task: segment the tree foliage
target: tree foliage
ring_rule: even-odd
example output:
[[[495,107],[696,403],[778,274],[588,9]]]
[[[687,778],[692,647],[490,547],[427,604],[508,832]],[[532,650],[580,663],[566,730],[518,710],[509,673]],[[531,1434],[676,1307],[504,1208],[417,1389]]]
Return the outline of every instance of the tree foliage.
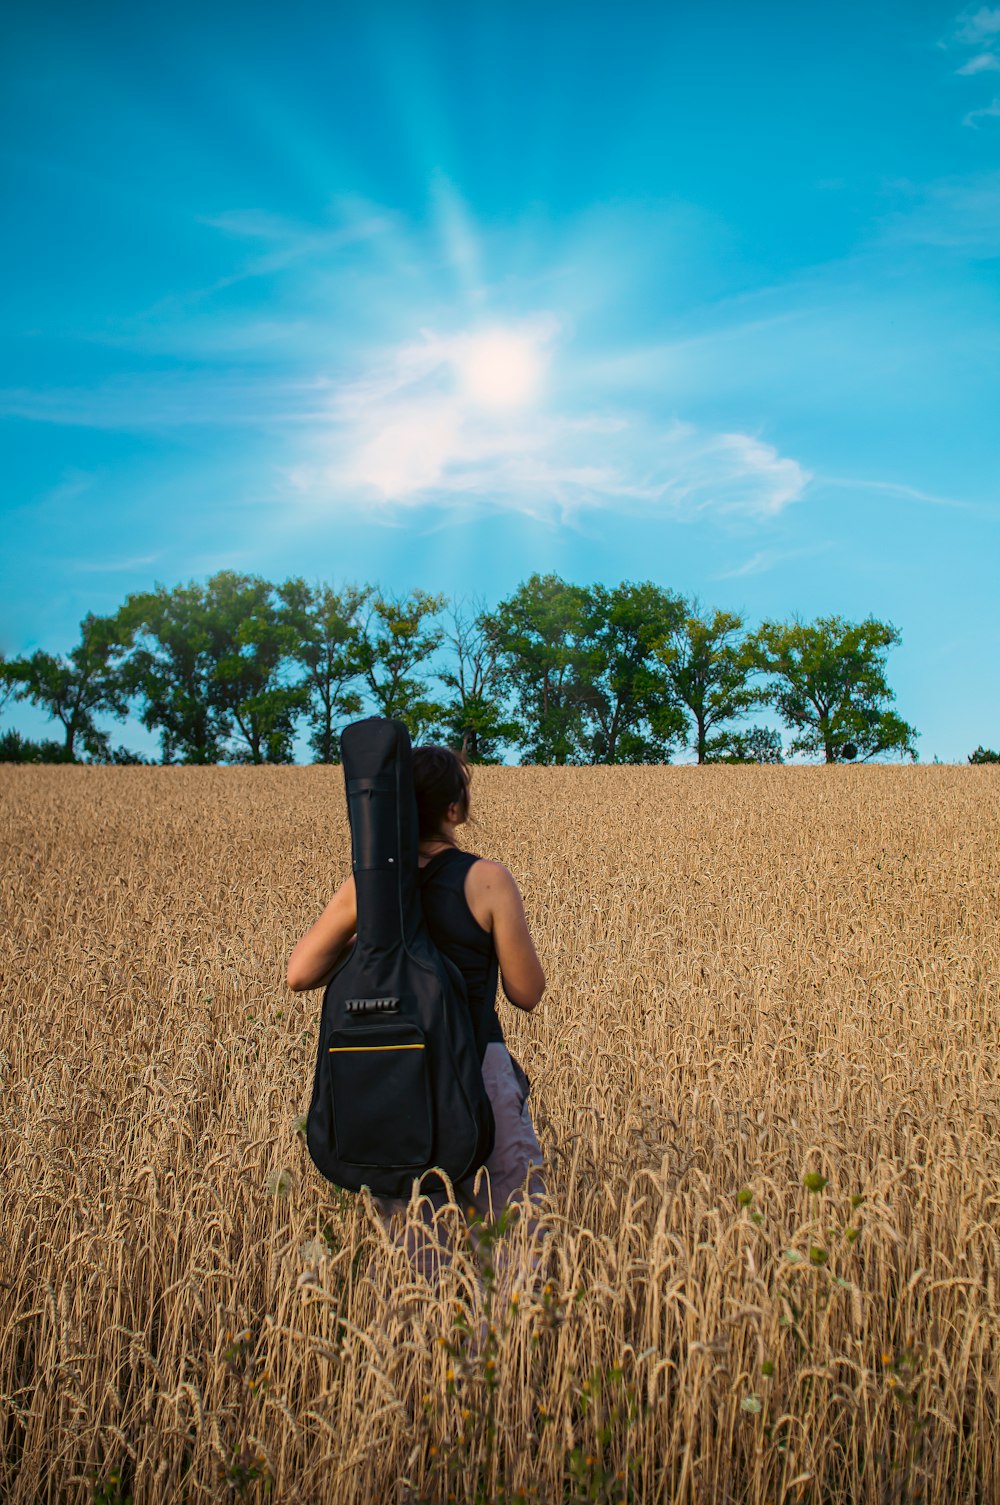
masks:
[[[638,584],[625,582],[610,590],[599,583],[588,590],[581,636],[583,652],[580,691],[586,714],[585,748],[589,761],[608,763],[668,762],[676,742],[684,738],[686,720],[674,698],[668,672],[653,647],[682,623],[685,611],[684,599],[649,582]]]
[[[140,717],[146,728],[160,733],[163,763],[291,762],[296,718],[307,702],[308,692],[300,685],[289,682],[285,670],[294,642],[294,628],[280,615],[273,585],[259,577],[220,570],[203,585],[194,582],[168,590],[163,586],[128,597],[119,614],[121,629],[130,635],[131,648],[125,664],[129,688],[141,701]]]
[[[771,677],[773,700],[781,716],[795,732],[790,751],[823,754],[827,763],[842,761],[845,744],[863,761],[893,750],[917,759],[912,743],[917,731],[888,707],[894,696],[886,680],[884,654],[901,639],[895,627],[870,617],[859,623],[850,623],[838,616],[827,616],[808,624],[796,618],[791,623],[763,622],[750,647],[756,668]]]
[[[291,763],[296,719],[308,703],[308,689],[300,683],[290,683],[286,669],[296,645],[295,630],[278,609],[273,585],[257,576],[221,571],[208,581],[206,606],[214,631],[214,665],[209,678],[209,694],[229,732],[228,757],[234,762]]]
[[[365,668],[360,650],[361,638],[360,614],[375,592],[373,586],[346,585],[339,591],[321,583],[310,585],[299,576],[278,586],[277,593],[282,605],[284,623],[289,632],[289,652],[292,662],[300,667],[308,696],[304,709],[309,732],[309,746],[317,763],[336,763],[340,761],[339,733],[343,722],[361,712],[362,699],[358,685]]]
[[[587,632],[587,592],[551,573],[543,576],[535,573],[489,615],[487,624],[499,651],[499,684],[512,698],[518,742],[523,751],[522,763],[563,764],[583,761],[583,734],[587,702],[589,662],[584,640]]]
[[[504,715],[500,655],[496,632],[481,598],[474,602],[468,613],[460,601],[451,607],[449,628],[445,629],[444,642],[450,650],[450,666],[439,671],[438,677],[451,694],[442,708],[442,729],[452,745],[459,745],[470,762],[494,763],[499,761],[499,749],[517,739],[519,726]]]
[[[75,759],[78,745],[93,759],[109,755],[109,736],[97,727],[96,718],[105,713],[123,720],[128,713],[128,688],[120,667],[124,644],[116,619],[87,614],[81,625],[79,642],[66,657],[38,650],[29,656],[4,662],[4,682],[13,687],[13,698],[31,701],[63,726],[66,759]]]
[[[17,680],[4,653],[0,650],[0,711],[11,700],[15,698],[15,692],[18,686]]]
[[[157,583],[152,591],[129,594],[117,615],[122,633],[128,635],[131,647],[124,666],[129,692],[138,699],[141,724],[159,735],[163,763],[213,764],[222,761],[231,725],[212,692],[218,640],[207,587],[194,582],[169,589]]]
[[[896,750],[915,759],[914,730],[893,711],[883,656],[900,637],[893,627],[871,618],[857,625],[829,616],[809,624],[768,622],[749,635],[739,613],[709,609],[649,581],[579,587],[552,573],[534,573],[491,611],[480,598],[452,602],[448,621],[438,620],[448,598],[422,589],[394,597],[369,584],[334,587],[295,576],[276,586],[259,576],[223,570],[202,582],[130,594],[114,617],[85,617],[79,643],[66,658],[42,652],[8,661],[0,653],[0,701],[30,699],[63,725],[62,758],[121,763],[143,761],[123,747],[112,748],[97,719],[134,712],[159,738],[164,763],[290,762],[302,723],[315,761],[336,763],[345,722],[370,713],[403,720],[414,743],[443,739],[474,761],[495,763],[509,747],[527,764],[666,763],[686,741],[700,762],[781,762],[785,751],[779,731],[745,724],[754,705],[773,704],[793,733],[789,754],[820,753],[830,761],[867,760]],[[35,743],[11,739],[8,757],[35,757]],[[997,755],[980,746],[969,763],[996,762]]]
[[[727,763],[755,763],[776,765],[784,762],[780,732],[766,727],[755,725],[744,731],[734,730],[728,733],[724,742],[719,749],[708,761]]]
[[[696,597],[689,610],[659,641],[655,650],[666,671],[667,682],[677,704],[684,709],[691,745],[700,764],[710,760],[714,754],[725,752],[730,734],[720,728],[764,699],[762,692],[749,683],[754,668],[741,635],[745,623],[740,615],[726,611],[703,612]]]
[[[67,752],[64,742],[48,739],[37,741],[24,737],[14,729],[9,729],[0,735],[0,763],[39,763],[43,764],[62,763],[75,763],[79,761],[73,754]]]
[[[379,715],[400,720],[406,725],[413,744],[435,737],[446,707],[427,693],[426,664],[441,644],[444,630],[433,623],[433,619],[444,607],[446,597],[417,588],[407,596],[375,595],[361,625],[358,646],[359,661],[366,685]]]

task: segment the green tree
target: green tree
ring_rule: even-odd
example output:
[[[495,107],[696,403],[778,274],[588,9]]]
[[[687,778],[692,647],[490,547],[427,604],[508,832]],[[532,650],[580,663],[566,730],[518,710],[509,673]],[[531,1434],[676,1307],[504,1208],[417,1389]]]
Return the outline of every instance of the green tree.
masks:
[[[18,682],[11,670],[6,655],[0,650],[0,710],[13,698],[18,687]]]
[[[339,733],[344,719],[361,713],[363,697],[355,687],[364,669],[359,649],[361,638],[360,613],[373,594],[373,586],[346,585],[338,591],[325,584],[309,585],[299,576],[286,581],[277,588],[285,623],[290,630],[290,656],[302,668],[309,697],[305,712],[310,729],[309,744],[317,763],[336,763],[340,761]]]
[[[995,764],[1000,763],[1000,753],[986,748],[980,744],[968,758],[969,764]]]
[[[649,582],[637,584],[624,582],[611,590],[598,583],[588,591],[581,640],[587,658],[582,690],[588,721],[588,750],[592,761],[611,764],[669,762],[674,743],[685,735],[686,719],[674,700],[667,670],[653,652],[654,645],[683,622],[685,611],[684,599]]]
[[[690,740],[699,764],[709,761],[715,753],[724,751],[732,734],[717,729],[764,699],[763,693],[749,683],[754,665],[748,656],[745,639],[739,637],[745,625],[740,615],[726,611],[702,612],[696,597],[681,621],[660,638],[653,651],[665,667],[671,694],[685,711]]]
[[[470,613],[463,610],[463,603],[454,603],[450,612],[450,629],[446,630],[444,640],[450,650],[449,666],[439,671],[438,678],[452,692],[443,709],[442,718],[443,729],[452,745],[459,743],[470,762],[495,763],[500,762],[499,747],[518,738],[518,724],[507,718],[502,703],[500,655],[495,628],[482,600],[474,600]]]
[[[159,733],[163,763],[213,764],[222,760],[233,722],[214,693],[213,677],[218,656],[218,637],[213,620],[214,607],[203,584],[194,582],[169,589],[157,582],[152,591],[129,595],[117,614],[121,631],[131,642],[124,668],[131,692],[140,699],[139,717],[146,728]]]
[[[309,696],[305,687],[287,681],[294,633],[279,613],[272,585],[258,577],[221,570],[205,584],[194,582],[169,589],[157,583],[153,591],[129,596],[118,614],[122,633],[129,633],[131,646],[126,661],[127,683],[143,704],[139,715],[147,729],[159,731],[163,761],[207,764],[225,761],[290,762],[295,720]]]
[[[896,628],[870,617],[859,623],[850,623],[838,616],[828,616],[807,624],[796,618],[789,623],[764,621],[752,641],[750,649],[757,670],[771,677],[773,698],[780,715],[796,734],[790,746],[790,752],[823,753],[827,763],[840,762],[845,750],[865,760],[893,750],[917,759],[912,741],[919,733],[888,707],[894,696],[886,680],[884,656],[888,648],[902,641]]]
[[[585,761],[584,728],[590,661],[585,646],[587,594],[583,588],[565,583],[557,574],[533,574],[489,615],[488,626],[499,652],[499,687],[514,698],[514,718],[519,728],[517,741],[524,750],[523,763],[562,764]]]
[[[81,624],[79,643],[65,657],[38,650],[27,657],[10,660],[4,664],[3,682],[12,687],[14,699],[29,700],[63,725],[65,759],[75,760],[79,744],[91,759],[107,758],[110,739],[97,727],[95,718],[105,713],[123,720],[128,713],[128,687],[122,671],[122,657],[126,646],[115,619],[88,613]]]
[[[67,753],[64,743],[54,740],[35,741],[24,737],[12,728],[0,735],[0,763],[72,763],[77,761],[72,755]]]
[[[443,630],[431,621],[442,610],[447,597],[417,588],[408,596],[391,597],[379,592],[375,597],[361,625],[358,648],[361,671],[376,707],[376,714],[404,722],[414,745],[437,735],[445,707],[428,694],[426,664],[442,643]]]
[[[309,703],[309,689],[300,682],[289,682],[287,670],[297,645],[294,629],[278,608],[273,585],[260,577],[221,570],[208,581],[205,602],[212,638],[214,662],[209,680],[209,693],[221,716],[230,722],[234,744],[226,749],[231,761],[259,763],[291,763],[296,719]]]
[[[783,763],[782,742],[780,732],[766,727],[754,725],[745,731],[733,731],[728,734],[724,747],[709,760],[713,762],[777,764]]]

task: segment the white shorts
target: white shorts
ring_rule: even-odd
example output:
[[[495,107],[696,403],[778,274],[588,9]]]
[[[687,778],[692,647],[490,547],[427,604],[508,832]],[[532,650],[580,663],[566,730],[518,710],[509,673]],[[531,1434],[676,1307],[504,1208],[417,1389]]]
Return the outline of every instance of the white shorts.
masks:
[[[467,1215],[473,1207],[486,1222],[492,1222],[508,1202],[521,1202],[526,1187],[529,1206],[547,1190],[541,1173],[544,1163],[527,1102],[530,1089],[525,1072],[503,1042],[488,1042],[482,1064],[484,1082],[494,1111],[495,1137],[493,1149],[485,1164],[466,1180],[455,1183],[455,1199]],[[441,1256],[440,1249],[431,1250],[411,1223],[406,1247],[412,1263],[426,1275],[440,1267],[430,1254]],[[398,1238],[409,1198],[371,1197],[387,1230]],[[435,1212],[448,1203],[447,1192],[422,1192],[419,1204],[422,1223],[431,1224]],[[533,1237],[534,1218],[529,1222],[528,1237]]]

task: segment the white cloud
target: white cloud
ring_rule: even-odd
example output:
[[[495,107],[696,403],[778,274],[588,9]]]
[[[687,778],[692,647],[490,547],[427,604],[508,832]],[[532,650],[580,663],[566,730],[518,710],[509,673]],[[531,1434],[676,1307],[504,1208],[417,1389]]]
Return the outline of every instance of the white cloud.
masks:
[[[1000,70],[1000,56],[991,50],[990,44],[1000,36],[1000,7],[979,6],[975,11],[968,7],[957,16],[950,41],[938,43],[946,49],[954,45],[971,47],[975,51],[955,72],[957,76],[974,77]],[[994,98],[990,104],[969,110],[962,118],[962,125],[979,130],[978,120],[1000,115],[1000,98]]]
[[[328,425],[313,431],[314,459],[287,469],[286,478],[300,496],[320,508],[364,506],[375,514],[433,503],[466,510],[506,510],[566,521],[587,508],[631,513],[655,511],[680,519],[707,512],[770,519],[802,496],[810,478],[805,468],[756,436],[740,432],[712,432],[681,421],[655,420],[638,411],[560,410],[557,399],[508,414],[481,407],[467,397],[450,372],[468,332],[442,337],[424,328],[419,342],[406,342],[377,360],[368,372],[330,393]],[[540,342],[551,342],[561,325],[557,317],[547,313],[517,327],[520,336],[533,327]]]
[[[1000,70],[1000,57],[991,53],[981,53],[969,60],[955,72],[960,75],[972,75],[983,72]]]
[[[969,111],[963,118],[962,125],[970,125],[976,128],[974,122],[979,118],[1000,116],[1000,97],[995,97],[988,106],[983,107]]]
[[[503,510],[567,522],[586,510],[658,514],[683,519],[705,514],[771,519],[804,494],[810,473],[756,433],[706,427],[648,413],[655,379],[622,405],[609,398],[609,386],[572,345],[576,322],[565,313],[542,309],[518,318],[483,320],[473,313],[451,330],[424,324],[413,338],[383,345],[367,356],[343,350],[338,365],[353,364],[347,375],[282,376],[272,371],[206,370],[121,376],[89,389],[0,391],[0,412],[53,423],[126,431],[163,432],[193,426],[250,429],[283,435],[270,474],[306,508],[362,507],[389,524],[401,509],[434,506],[470,511]],[[491,403],[489,386],[465,381],[470,349],[498,327],[528,353],[532,378],[521,402]],[[281,228],[238,217],[227,229],[256,237]]]
[[[96,561],[73,560],[68,562],[68,568],[81,572],[110,573],[125,572],[149,565],[161,557],[160,551],[118,560]]]
[[[742,578],[769,571],[785,561],[820,552],[830,545],[823,544],[816,547],[781,551],[772,549],[759,550],[741,564],[731,569],[719,572],[713,575],[712,579],[731,579]]]
[[[283,242],[300,237],[301,229],[295,223],[283,217],[255,209],[225,211],[212,215],[196,216],[198,222],[233,236],[251,239]]]
[[[396,217],[384,210],[362,213],[360,206],[345,198],[334,201],[342,222],[311,226],[258,210],[228,211],[209,216],[196,216],[197,222],[230,238],[263,247],[234,270],[203,287],[189,289],[182,294],[170,294],[128,321],[140,338],[162,317],[212,298],[216,294],[256,278],[274,277],[305,265],[330,266],[357,245],[390,235],[398,229]]]
[[[441,169],[437,167],[431,175],[430,192],[433,220],[438,238],[443,250],[445,264],[451,268],[466,298],[473,303],[481,297],[483,281],[480,250],[471,215],[455,186]]]
[[[968,7],[957,17],[956,36],[959,41],[973,44],[978,44],[1000,32],[1000,7],[981,6],[974,12]]]
[[[1000,239],[1000,170],[993,170],[963,177],[940,178],[924,184],[898,183],[900,195],[909,195],[910,202],[877,219],[871,237],[872,247],[884,249],[905,245],[927,245],[958,250],[972,256],[995,257]],[[1000,100],[996,100],[986,113],[1000,113]]]
[[[213,444],[244,491],[251,450],[259,500],[307,516],[361,508],[390,528],[416,508],[481,513],[500,510],[565,521],[590,513],[769,520],[812,491],[808,465],[776,444],[761,424],[777,413],[794,423],[879,402],[893,416],[909,402],[931,342],[936,362],[978,360],[989,339],[977,325],[976,344],[953,345],[954,310],[938,317],[896,277],[900,246],[951,246],[970,256],[995,257],[1000,230],[1000,171],[933,181],[887,183],[893,207],[846,258],[808,266],[770,285],[699,298],[684,261],[712,264],[710,227],[677,210],[644,220],[639,207],[595,205],[541,254],[545,226],[477,231],[443,179],[437,184],[437,232],[427,241],[423,226],[367,242],[348,268],[322,268],[324,257],[290,269],[288,290],[268,299],[267,313],[224,300],[198,323],[168,318],[152,329],[192,341],[185,369],[131,371],[88,388],[0,392],[0,410],[41,421],[146,433],[216,428],[219,435],[193,436],[201,451]],[[461,380],[461,361],[488,313],[481,300],[460,293],[498,269],[488,299],[490,318],[534,346],[544,365],[538,400],[499,414],[472,401]],[[215,216],[214,230],[233,238],[236,251],[285,249],[302,227],[249,211]],[[656,301],[666,266],[683,274],[681,291],[663,306]],[[361,224],[380,218],[380,206],[358,201],[337,222]],[[412,281],[397,274],[407,264],[416,269]],[[442,248],[448,284],[440,287]],[[692,230],[697,256],[683,242]]]
[[[212,426],[262,429],[285,423],[299,423],[323,414],[317,397],[325,388],[314,380],[283,380],[233,374],[163,372],[115,377],[87,388],[0,389],[0,414],[39,422],[120,432],[155,433],[192,426]]]
[[[35,505],[39,507],[61,507],[67,503],[73,503],[94,489],[98,480],[97,473],[85,472],[72,468],[65,472],[61,481],[45,493]]]
[[[822,474],[814,476],[815,482],[856,489],[875,490],[934,505],[971,511],[982,510],[975,504],[956,498],[930,493],[904,483],[857,477],[845,477]]]
[[[459,423],[454,404],[445,399],[401,405],[391,413],[386,413],[382,423],[370,437],[363,438],[356,448],[353,460],[344,473],[346,483],[369,487],[386,499],[405,501],[415,494],[440,484],[450,459],[459,455]]]

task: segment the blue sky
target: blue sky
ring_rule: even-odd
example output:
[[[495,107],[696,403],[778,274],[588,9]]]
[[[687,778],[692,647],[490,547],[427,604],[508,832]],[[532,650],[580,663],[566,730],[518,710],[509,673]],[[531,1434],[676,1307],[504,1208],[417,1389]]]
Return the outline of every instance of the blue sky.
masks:
[[[903,634],[888,663],[898,712],[918,727],[921,760],[961,761],[979,742],[1000,747],[1000,424],[1000,6],[870,2],[837,6],[464,3],[171,7],[41,4],[6,12],[0,104],[4,209],[0,422],[3,462],[0,650],[69,649],[85,611],[112,612],[128,592],[231,569],[499,599],[537,569],[581,583],[649,579],[749,618],[877,614]],[[20,706],[5,721],[37,736],[45,720]],[[131,727],[119,739],[152,750],[154,739]]]

